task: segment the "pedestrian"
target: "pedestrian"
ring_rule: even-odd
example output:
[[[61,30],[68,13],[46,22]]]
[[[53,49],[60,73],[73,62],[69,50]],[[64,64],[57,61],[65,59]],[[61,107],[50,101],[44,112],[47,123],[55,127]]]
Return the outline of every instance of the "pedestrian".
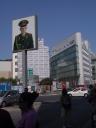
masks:
[[[28,93],[28,88],[26,86],[24,89],[25,94],[27,91]]]
[[[21,109],[22,117],[17,127],[18,128],[38,128],[39,127],[38,120],[38,115],[34,108],[33,109],[33,104],[37,97],[31,93],[29,92],[25,93],[24,91],[20,96],[19,101],[19,108]]]
[[[91,86],[90,92],[88,96],[88,100],[92,107],[91,120],[91,122],[92,128],[96,128],[96,84],[94,84],[92,88]]]
[[[19,22],[18,26],[20,27],[20,31],[21,33],[17,35],[16,36],[15,38],[13,51],[16,52],[20,51],[21,50],[31,49],[34,48],[33,43],[33,38],[31,33],[26,32],[27,28],[27,26],[29,22],[28,20],[23,20]]]
[[[66,89],[66,85],[63,81],[62,83],[62,90],[65,89]]]
[[[9,113],[9,112],[3,109],[0,109],[0,128],[15,128],[15,126]]]
[[[39,95],[40,94],[36,91],[34,91],[33,90],[32,95],[37,98]]]
[[[66,88],[65,90],[64,88],[62,91],[61,99],[61,103],[63,111],[63,113],[64,117],[63,115],[64,121],[64,126],[67,127],[69,126],[68,122],[68,118],[71,110],[71,98],[67,92]]]
[[[94,106],[95,105],[96,107],[96,85],[92,85],[92,87],[91,87],[89,92],[88,95],[88,99],[89,103],[92,103],[90,104]]]

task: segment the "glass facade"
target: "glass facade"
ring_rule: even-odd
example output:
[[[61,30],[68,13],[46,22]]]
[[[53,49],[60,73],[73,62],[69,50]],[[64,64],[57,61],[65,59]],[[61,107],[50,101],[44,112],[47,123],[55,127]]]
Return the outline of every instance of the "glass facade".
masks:
[[[68,81],[71,82],[75,80],[76,81],[78,81],[79,73],[80,75],[79,70],[79,64],[78,59],[79,61],[78,54],[78,47],[75,43],[74,45],[61,52],[56,55],[52,57],[51,58],[50,60],[51,78],[54,79],[58,80],[63,79],[64,81]]]
[[[63,80],[68,86],[72,85],[70,84],[71,82],[73,86],[74,85],[87,85],[92,83],[92,73],[91,56],[91,52],[89,47],[89,43],[88,41],[83,39],[81,34],[82,33],[78,32],[67,38],[65,40],[54,47],[53,48],[51,52],[50,64],[51,70],[51,78],[57,80],[58,82],[58,80],[62,81]]]
[[[93,80],[96,80],[96,59],[92,59],[92,76]]]

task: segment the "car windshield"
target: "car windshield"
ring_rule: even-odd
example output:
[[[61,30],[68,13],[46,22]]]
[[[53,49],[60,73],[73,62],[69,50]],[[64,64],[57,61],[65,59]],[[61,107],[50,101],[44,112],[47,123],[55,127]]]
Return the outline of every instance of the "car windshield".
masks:
[[[75,89],[71,88],[68,88],[67,91],[73,91]]]
[[[0,91],[0,97],[4,96],[7,91]]]
[[[86,91],[88,89],[84,87],[80,89],[82,90],[80,91]]]
[[[72,91],[75,92],[76,92],[80,90],[80,88],[77,88]]]

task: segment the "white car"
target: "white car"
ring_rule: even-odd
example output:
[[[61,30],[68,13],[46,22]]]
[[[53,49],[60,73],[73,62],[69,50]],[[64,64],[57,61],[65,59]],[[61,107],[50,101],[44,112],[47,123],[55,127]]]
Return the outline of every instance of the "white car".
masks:
[[[73,90],[68,92],[69,95],[72,96],[82,96],[87,97],[88,95],[88,89],[85,87],[78,87],[74,89]]]

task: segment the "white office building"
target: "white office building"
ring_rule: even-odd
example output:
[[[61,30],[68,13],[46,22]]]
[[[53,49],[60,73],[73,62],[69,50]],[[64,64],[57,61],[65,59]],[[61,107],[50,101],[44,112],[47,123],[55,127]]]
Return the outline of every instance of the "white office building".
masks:
[[[37,77],[35,76],[39,77],[39,81],[47,77],[50,77],[49,61],[49,49],[48,47],[44,45],[44,39],[39,39],[38,42],[38,50],[27,51],[27,70],[31,72],[32,78],[33,76]],[[22,52],[18,52],[20,53],[13,53],[13,78],[17,78],[21,80],[22,82],[22,75],[23,77],[22,70]]]
[[[80,32],[77,32],[67,38],[61,43],[60,43],[51,50],[50,66],[51,72],[51,77],[56,80],[60,80],[60,79],[68,83],[68,81],[70,85],[83,85],[87,84],[87,85],[92,83],[92,74],[91,61],[91,57],[89,45],[89,42],[83,38]]]

